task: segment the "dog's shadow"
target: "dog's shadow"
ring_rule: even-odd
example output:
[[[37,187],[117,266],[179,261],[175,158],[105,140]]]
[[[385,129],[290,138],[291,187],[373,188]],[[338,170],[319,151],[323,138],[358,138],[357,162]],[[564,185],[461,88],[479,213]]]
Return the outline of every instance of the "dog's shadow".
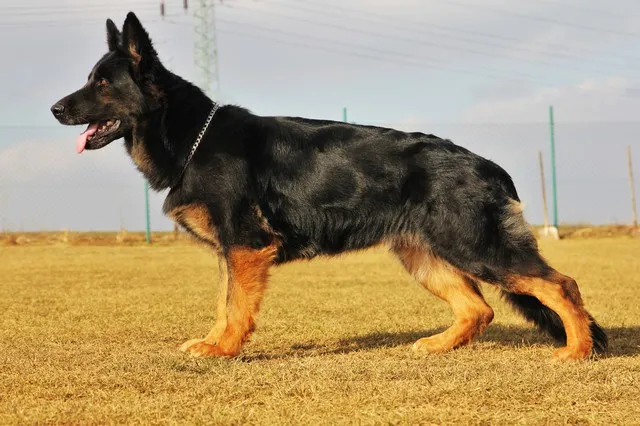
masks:
[[[322,343],[314,342],[302,343],[293,345],[288,349],[280,350],[276,353],[257,353],[244,355],[242,360],[249,361],[265,359],[276,359],[294,357],[306,357],[346,353],[410,345],[421,338],[441,332],[444,328],[438,329],[390,333],[391,332],[376,332]],[[558,345],[555,341],[546,335],[530,327],[494,324],[489,327],[478,342],[490,342],[500,347],[507,348],[535,345]],[[631,326],[629,327],[614,327],[605,329],[609,339],[609,348],[601,357],[607,358],[616,357],[632,357],[640,354],[640,326]]]

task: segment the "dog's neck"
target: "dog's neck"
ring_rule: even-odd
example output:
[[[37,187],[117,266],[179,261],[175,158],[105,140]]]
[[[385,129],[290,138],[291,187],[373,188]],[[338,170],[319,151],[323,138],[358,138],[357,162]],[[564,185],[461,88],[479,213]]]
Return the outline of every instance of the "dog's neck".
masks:
[[[131,140],[126,140],[127,149],[138,169],[143,173],[153,189],[159,191],[176,186],[180,181],[191,150],[205,124],[214,104],[200,89],[168,71],[167,70],[154,88],[154,98],[152,102],[158,102],[133,130]]]

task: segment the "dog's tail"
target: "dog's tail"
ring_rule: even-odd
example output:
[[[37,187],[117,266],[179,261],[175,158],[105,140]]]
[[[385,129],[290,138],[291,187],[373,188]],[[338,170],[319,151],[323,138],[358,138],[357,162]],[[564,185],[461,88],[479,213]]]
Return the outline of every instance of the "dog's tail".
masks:
[[[539,329],[547,333],[560,343],[566,344],[566,333],[563,323],[558,314],[541,303],[537,298],[527,295],[515,294],[502,291],[503,298],[518,312],[535,325]],[[596,352],[603,352],[607,349],[608,343],[608,339],[606,333],[589,314],[591,335],[593,342],[593,350]]]

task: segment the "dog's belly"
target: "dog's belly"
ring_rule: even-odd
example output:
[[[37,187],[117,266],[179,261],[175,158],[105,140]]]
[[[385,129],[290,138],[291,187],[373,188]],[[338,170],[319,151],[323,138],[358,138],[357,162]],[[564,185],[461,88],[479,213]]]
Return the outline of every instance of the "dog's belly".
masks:
[[[402,234],[404,230],[412,227],[406,217],[412,212],[399,208],[386,211],[381,211],[368,213],[356,210],[347,211],[307,210],[304,215],[300,213],[290,214],[279,214],[274,220],[274,227],[279,235],[283,235],[278,261],[283,262],[303,258],[311,258],[321,255],[333,255],[368,248],[382,243]]]

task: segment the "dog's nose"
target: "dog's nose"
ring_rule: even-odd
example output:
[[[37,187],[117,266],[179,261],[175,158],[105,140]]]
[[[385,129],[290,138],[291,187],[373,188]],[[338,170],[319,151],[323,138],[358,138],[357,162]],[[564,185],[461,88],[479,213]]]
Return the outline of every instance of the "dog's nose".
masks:
[[[58,104],[54,104],[51,108],[51,112],[52,112],[54,116],[58,116],[62,114],[63,113],[65,109],[64,105],[57,103]]]

